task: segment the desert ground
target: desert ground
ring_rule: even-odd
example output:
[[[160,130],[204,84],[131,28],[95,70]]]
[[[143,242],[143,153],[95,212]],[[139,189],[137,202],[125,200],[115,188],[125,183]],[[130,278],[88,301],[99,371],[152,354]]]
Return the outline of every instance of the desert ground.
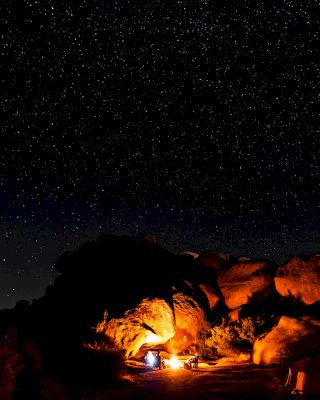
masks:
[[[191,399],[204,400],[274,400],[278,398],[279,377],[280,373],[279,368],[271,367],[263,367],[248,363],[228,365],[213,365],[201,363],[197,369],[189,370],[182,368],[177,369],[153,370],[147,370],[143,368],[135,367],[131,368],[126,380],[126,383],[120,386],[98,391],[86,391],[80,400],[151,400],[164,399],[187,400]]]

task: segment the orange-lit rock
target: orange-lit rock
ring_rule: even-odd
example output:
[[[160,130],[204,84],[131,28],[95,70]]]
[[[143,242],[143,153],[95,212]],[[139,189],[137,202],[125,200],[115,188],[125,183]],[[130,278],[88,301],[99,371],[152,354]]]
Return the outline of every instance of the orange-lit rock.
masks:
[[[182,293],[178,292],[173,295],[173,301],[174,315],[171,308],[164,300],[158,299],[145,299],[133,310],[128,311],[122,318],[106,320],[98,324],[96,331],[102,333],[113,341],[117,348],[124,350],[127,357],[133,356],[137,354],[140,348],[144,345],[154,346],[167,343],[166,346],[171,352],[179,352],[196,343],[198,334],[202,328],[205,321],[205,316],[203,310],[193,298]]]
[[[262,261],[254,262],[247,261],[249,262],[240,262],[233,265],[230,268],[222,270],[218,273],[218,284],[223,296],[225,303],[229,309],[234,309],[249,302],[252,297],[262,299],[268,296],[274,289],[274,281],[271,272],[272,267],[270,263]]]
[[[175,336],[167,343],[167,347],[170,352],[178,353],[196,343],[199,331],[203,328],[205,321],[205,316],[203,311],[196,301],[191,297],[179,292],[173,295],[173,302],[175,318]]]
[[[275,281],[275,285],[278,292],[285,297],[292,297],[307,305],[320,301],[320,256],[311,256],[307,258],[295,257],[279,267],[276,274]]]
[[[230,255],[215,251],[205,251],[207,252],[201,254],[198,258],[199,261],[205,266],[214,270],[218,270],[222,268],[229,262],[230,258]]]
[[[117,347],[124,350],[126,356],[134,356],[144,344],[161,344],[166,342],[175,335],[173,311],[164,300],[158,299],[149,300],[145,298],[136,309],[128,311],[123,318],[119,318],[101,322],[97,327],[97,333],[102,333],[112,340]]]
[[[238,308],[231,310],[228,314],[228,318],[229,316],[230,321],[238,321],[240,320],[240,316],[242,309],[242,307],[238,307]]]
[[[319,352],[320,334],[320,322],[309,317],[305,317],[298,319],[285,316],[282,316],[276,326],[264,337],[255,341],[253,349],[253,362],[257,364],[268,365],[275,364],[279,364],[289,357],[292,358],[301,358],[301,356],[314,352],[315,353]]]
[[[214,292],[212,288],[208,285],[204,283],[200,284],[199,283],[199,288],[203,291],[207,298],[209,305],[210,309],[213,310],[216,306],[218,303],[220,299],[219,298]]]

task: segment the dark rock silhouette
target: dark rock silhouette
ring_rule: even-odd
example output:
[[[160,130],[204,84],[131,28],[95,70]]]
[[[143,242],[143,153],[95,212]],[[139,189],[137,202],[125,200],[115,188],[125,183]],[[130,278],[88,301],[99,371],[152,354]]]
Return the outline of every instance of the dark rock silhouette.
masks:
[[[135,310],[144,299],[162,299],[170,310],[176,327],[174,297],[177,292],[191,297],[203,315],[210,312],[210,307],[206,296],[197,284],[208,279],[215,283],[211,272],[197,263],[190,257],[174,255],[156,244],[154,240],[121,236],[103,235],[93,242],[84,243],[77,251],[64,253],[57,261],[54,268],[62,274],[57,277],[53,285],[47,288],[45,296],[35,301],[30,305],[22,303],[13,311],[8,311],[2,323],[6,326],[11,318],[24,337],[33,339],[42,358],[44,375],[78,380],[80,375],[87,379],[91,376],[99,377],[99,371],[93,371],[88,359],[100,357],[98,349],[113,348],[112,338],[97,335],[96,326],[104,320],[106,310],[110,319],[122,318],[128,310]],[[141,319],[140,330],[153,332],[147,321]],[[113,352],[111,364],[120,362]],[[113,366],[109,368],[110,376],[114,370]],[[98,341],[98,346],[89,345]]]
[[[232,258],[229,254],[223,254],[225,253],[209,250],[200,255],[198,259],[204,265],[209,268],[211,268],[214,270],[219,270],[231,264]]]

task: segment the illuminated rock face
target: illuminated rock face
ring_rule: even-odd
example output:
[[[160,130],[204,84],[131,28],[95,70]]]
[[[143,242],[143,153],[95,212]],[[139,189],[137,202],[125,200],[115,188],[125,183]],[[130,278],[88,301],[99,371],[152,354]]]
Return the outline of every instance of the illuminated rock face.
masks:
[[[284,297],[292,297],[297,300],[306,305],[310,305],[320,301],[320,256],[311,256],[305,259],[300,257],[296,257],[290,260],[284,265],[280,266],[276,274],[275,281],[276,290]]]
[[[240,262],[227,269],[220,271],[218,275],[218,284],[222,294],[226,306],[230,309],[234,309],[248,303],[252,297],[262,299],[271,294],[274,289],[274,281],[271,272],[271,264],[258,261],[260,262]]]
[[[276,326],[264,337],[255,341],[253,349],[253,362],[257,364],[268,365],[275,364],[279,364],[288,358],[300,358],[308,354],[319,352],[320,332],[320,321],[317,321],[308,317],[304,317],[300,319],[291,318],[283,315]]]
[[[189,347],[197,342],[197,337],[200,330],[202,329],[205,322],[205,316],[203,311],[196,301],[193,298],[182,293],[177,293],[173,295],[173,303],[175,318],[175,334],[173,338],[167,342],[167,350],[174,353],[178,353]]]
[[[136,309],[126,312],[124,317],[110,320],[99,323],[96,329],[97,333],[102,333],[113,341],[117,348],[124,350],[126,357],[135,356],[143,345],[155,346],[161,344],[166,344],[167,349],[171,352],[179,352],[196,343],[199,330],[203,327],[205,316],[203,311],[195,300],[191,297],[180,293],[173,294],[173,303],[174,313],[167,303],[163,300],[159,299],[144,299]]]
[[[124,350],[126,356],[134,356],[144,344],[153,344],[155,345],[165,343],[175,335],[173,312],[165,300],[157,299],[150,300],[145,298],[134,310],[127,311],[124,317],[101,322],[97,327],[97,333],[102,333],[111,339],[118,348]]]

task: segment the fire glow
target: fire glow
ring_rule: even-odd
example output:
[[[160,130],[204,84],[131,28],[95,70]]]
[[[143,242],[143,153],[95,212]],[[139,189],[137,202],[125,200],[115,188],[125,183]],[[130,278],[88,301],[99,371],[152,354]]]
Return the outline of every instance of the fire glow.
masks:
[[[173,369],[177,369],[181,367],[182,367],[182,362],[178,360],[176,356],[172,356],[170,360],[166,360],[166,365],[171,368]]]

